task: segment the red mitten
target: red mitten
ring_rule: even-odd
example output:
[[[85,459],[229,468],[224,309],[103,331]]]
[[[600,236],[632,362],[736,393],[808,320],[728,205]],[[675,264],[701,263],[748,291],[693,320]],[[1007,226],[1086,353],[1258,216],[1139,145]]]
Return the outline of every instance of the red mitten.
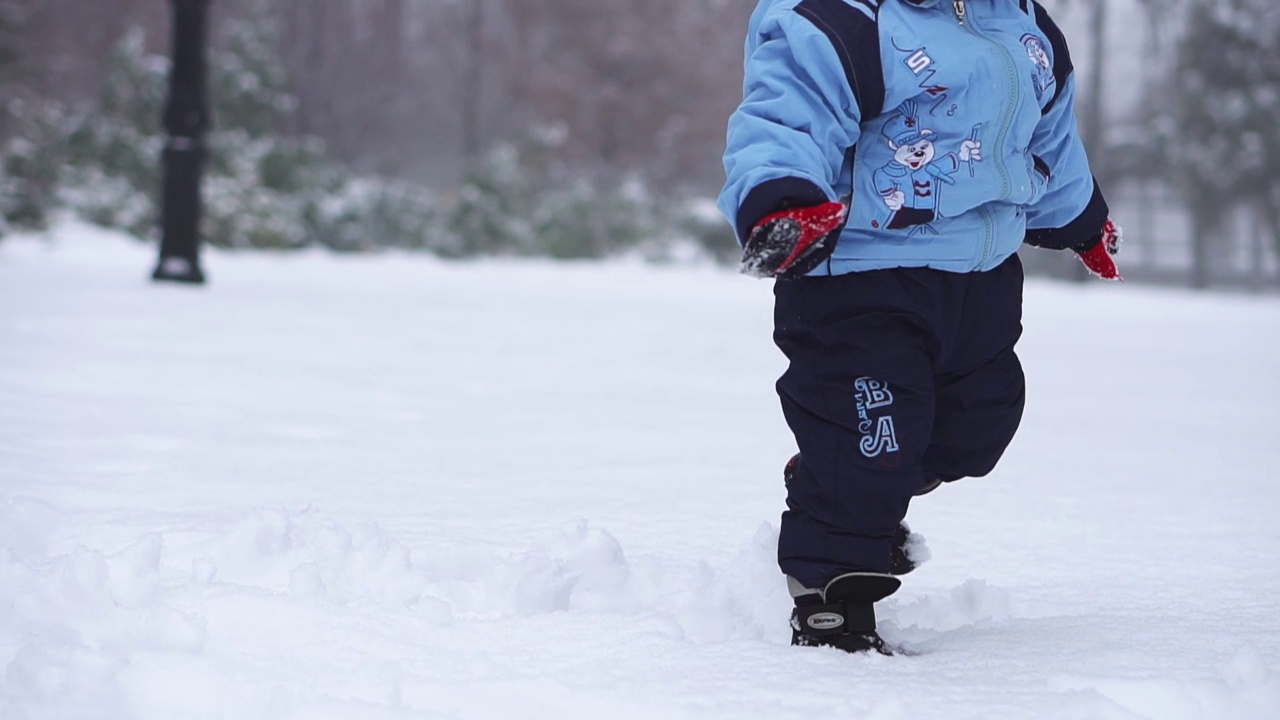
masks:
[[[767,216],[754,227],[744,247],[744,254],[740,269],[742,273],[761,278],[797,277],[808,273],[831,256],[838,239],[834,234],[844,223],[848,207],[840,202],[828,202],[817,206],[790,209]]]
[[[1109,218],[1102,231],[1100,240],[1088,250],[1078,253],[1081,260],[1088,270],[1094,275],[1105,280],[1123,280],[1113,259],[1114,255],[1118,254],[1123,237],[1122,229]]]

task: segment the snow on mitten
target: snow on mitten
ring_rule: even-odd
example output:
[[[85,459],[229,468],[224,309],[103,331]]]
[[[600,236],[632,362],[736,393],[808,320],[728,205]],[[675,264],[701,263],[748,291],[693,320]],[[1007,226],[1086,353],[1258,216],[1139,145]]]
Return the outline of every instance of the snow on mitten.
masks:
[[[1113,259],[1119,252],[1123,236],[1122,229],[1109,218],[1100,235],[1098,242],[1087,250],[1078,253],[1081,260],[1088,270],[1094,275],[1105,280],[1123,280]]]
[[[835,233],[845,221],[847,206],[838,202],[828,202],[815,206],[789,209],[765,217],[753,229],[745,245],[740,271],[744,274],[762,278],[788,278],[801,276],[811,271],[830,257],[838,240]]]

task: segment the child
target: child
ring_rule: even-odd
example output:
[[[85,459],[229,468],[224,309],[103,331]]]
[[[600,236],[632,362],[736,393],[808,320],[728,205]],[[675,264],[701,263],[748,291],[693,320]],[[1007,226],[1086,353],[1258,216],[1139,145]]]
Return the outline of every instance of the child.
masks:
[[[1065,39],[1041,5],[1031,0],[761,0],[749,24],[744,101],[730,120],[721,206],[744,247],[743,272],[776,279],[775,340],[791,363],[776,387],[800,451],[785,470],[788,498],[781,529],[778,557],[795,599],[792,644],[887,653],[875,629],[874,604],[893,593],[911,564],[904,554],[905,528],[901,525],[912,497],[959,478],[987,475],[1018,429],[1024,404],[1024,376],[1014,348],[1021,334],[1022,268],[1016,252],[1022,243],[1077,252],[1091,272],[1107,280],[1119,277],[1112,258],[1120,238],[1089,168],[1073,114],[1075,80]]]

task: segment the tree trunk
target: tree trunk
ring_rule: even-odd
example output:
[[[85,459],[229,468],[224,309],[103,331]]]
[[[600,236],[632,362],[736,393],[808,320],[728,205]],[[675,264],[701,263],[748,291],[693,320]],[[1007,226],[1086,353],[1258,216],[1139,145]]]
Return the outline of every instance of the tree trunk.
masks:
[[[1084,140],[1095,174],[1102,179],[1106,179],[1106,139],[1105,86],[1107,54],[1106,34],[1107,26],[1106,0],[1092,0],[1090,24],[1091,48],[1089,78],[1089,94],[1083,110]]]
[[[481,120],[482,122],[484,43],[484,17],[483,0],[469,0],[466,19],[467,53],[464,72],[466,83],[462,90],[461,108],[462,112],[463,154],[465,172],[470,175],[477,169],[482,151]]]
[[[1273,284],[1280,286],[1280,193],[1272,193],[1263,200],[1262,206],[1259,211],[1261,225],[1270,236],[1272,247],[1275,270],[1275,275],[1272,279]],[[1259,246],[1263,243],[1263,239],[1259,237]]]
[[[1204,289],[1211,285],[1213,271],[1212,254],[1215,234],[1222,231],[1222,219],[1217,213],[1211,214],[1193,211],[1192,220],[1192,266],[1190,274],[1190,283],[1193,288]]]

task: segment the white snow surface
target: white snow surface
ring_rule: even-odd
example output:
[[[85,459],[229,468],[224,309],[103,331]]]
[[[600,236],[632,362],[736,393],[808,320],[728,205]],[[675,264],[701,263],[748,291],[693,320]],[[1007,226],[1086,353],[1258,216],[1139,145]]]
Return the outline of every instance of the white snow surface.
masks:
[[[785,363],[771,343],[770,287],[717,269],[523,261],[447,263],[413,255],[210,254],[208,288],[156,286],[146,280],[155,250],[88,227],[65,223],[49,236],[0,242],[0,717],[4,720],[243,720],[759,718],[1174,720],[1276,720],[1280,703],[1280,300],[1119,286],[1028,283],[1023,357],[1031,387],[1023,430],[994,476],[946,487],[914,504],[909,520],[933,555],[880,610],[883,634],[912,654],[889,658],[790,648],[786,588],[774,562],[784,463],[794,448],[771,387]]]

